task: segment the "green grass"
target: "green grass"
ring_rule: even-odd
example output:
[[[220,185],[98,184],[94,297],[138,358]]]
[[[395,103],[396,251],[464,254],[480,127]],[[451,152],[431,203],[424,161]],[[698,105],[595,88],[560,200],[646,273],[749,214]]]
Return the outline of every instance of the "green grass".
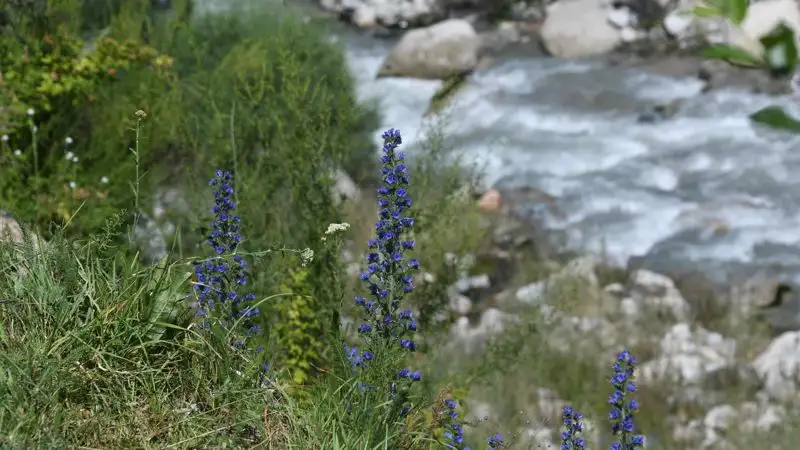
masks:
[[[448,288],[463,274],[494,273],[496,261],[481,254],[490,249],[493,220],[478,212],[470,195],[478,180],[445,145],[446,122],[434,126],[410,163],[414,256],[421,264],[414,290],[403,297],[403,305],[418,311],[417,352],[410,354],[360,337],[352,328],[340,328],[341,319],[362,319],[351,299],[367,290],[361,280],[348,278],[342,247],[360,259],[374,235],[377,212],[373,191],[381,185],[380,162],[369,142],[378,114],[356,103],[341,48],[326,42],[325,22],[306,23],[295,14],[273,6],[191,19],[180,8],[172,15],[148,9],[145,2],[52,1],[50,5],[76,12],[66,23],[86,34],[108,26],[115,38],[145,41],[174,59],[172,77],[165,79],[144,68],[131,67],[124,76],[91,87],[92,102],[62,102],[63,110],[35,116],[38,141],[32,143],[29,124],[13,133],[11,142],[43,156],[42,202],[30,202],[31,167],[0,165],[0,207],[14,212],[30,231],[48,239],[46,244],[0,242],[0,448],[81,448],[430,449],[444,448],[445,421],[440,414],[448,398],[458,400],[459,421],[468,417],[465,441],[474,449],[485,449],[487,437],[501,431],[509,448],[538,448],[525,434],[538,426],[558,429],[560,409],[540,402],[542,389],[570,402],[590,419],[598,431],[585,435],[594,449],[611,442],[607,424],[610,364],[617,349],[602,348],[598,339],[571,337],[545,320],[538,309],[513,305],[506,295],[491,296],[472,316],[479,318],[482,307],[498,306],[518,320],[476,352],[467,355],[447,333],[456,317],[447,313]],[[235,252],[249,263],[246,288],[262,311],[252,322],[264,328],[245,351],[232,347],[240,322],[232,324],[216,311],[208,331],[193,313],[195,287],[202,286],[192,264],[208,259],[213,197],[207,181],[218,166],[232,171],[243,240]],[[647,448],[670,449],[692,448],[671,438],[670,414],[700,419],[704,411],[693,406],[679,411],[667,401],[682,388],[657,382],[640,388],[637,428],[655,439]],[[725,322],[730,312],[706,290],[686,288],[696,322],[740,339],[740,357],[750,359],[768,342],[763,330],[748,324]],[[164,187],[174,189],[185,205],[171,205],[156,224],[167,239],[167,256],[147,265],[132,232],[137,212],[154,216],[153,197]],[[614,318],[596,288],[576,279],[564,279],[548,291],[545,302],[565,314]],[[521,248],[497,276],[513,287],[541,279],[555,271],[554,262],[540,260],[535,253]],[[404,366],[423,372],[422,380],[404,394],[412,413],[401,419],[389,398],[376,390],[360,395],[364,382],[387,388]],[[784,431],[730,436],[737,448],[795,448],[799,437],[790,417]],[[363,186],[363,199],[338,203],[330,200],[331,168],[343,168]],[[369,370],[356,377],[342,344],[377,349]],[[657,340],[634,342],[629,350],[643,361],[657,353]],[[66,136],[74,138],[79,167],[60,165]],[[597,273],[601,286],[626,280],[626,271],[603,267]],[[478,256],[473,267],[453,267],[447,255]],[[80,198],[64,185],[71,179],[98,197]],[[472,420],[482,401],[492,406],[489,420]],[[341,234],[325,235],[329,223],[350,223]],[[732,387],[721,394],[735,401],[743,396]],[[0,147],[0,157],[12,156],[11,147]],[[102,175],[111,178],[107,187],[96,185]],[[48,21],[25,30],[33,35]]]

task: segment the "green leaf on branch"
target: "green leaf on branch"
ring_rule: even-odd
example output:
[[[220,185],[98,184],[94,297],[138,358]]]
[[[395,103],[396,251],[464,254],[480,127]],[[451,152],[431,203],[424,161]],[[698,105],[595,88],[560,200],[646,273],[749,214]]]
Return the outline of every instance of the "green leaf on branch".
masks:
[[[750,119],[754,122],[774,129],[793,132],[800,133],[800,120],[797,119],[791,116],[780,107],[776,106],[771,106],[762,109],[750,115]]]
[[[723,16],[729,18],[734,24],[739,25],[742,23],[747,13],[749,5],[749,0],[724,0],[722,7]]]
[[[772,72],[776,75],[784,75],[793,72],[798,59],[797,50],[794,33],[792,29],[788,27],[782,22],[769,33],[761,38],[760,41],[764,47],[764,59]]]
[[[700,18],[709,18],[718,17],[723,15],[721,10],[719,7],[713,6],[699,5],[701,6],[695,6],[692,11],[695,17]]]
[[[735,46],[724,44],[713,44],[703,48],[701,54],[704,58],[723,60],[735,65],[750,67],[759,67],[765,65],[762,60],[743,49]]]

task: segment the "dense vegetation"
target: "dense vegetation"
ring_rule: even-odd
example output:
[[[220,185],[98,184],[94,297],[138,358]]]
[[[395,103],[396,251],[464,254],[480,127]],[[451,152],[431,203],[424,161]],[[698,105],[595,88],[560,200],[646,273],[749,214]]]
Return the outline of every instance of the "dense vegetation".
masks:
[[[538,316],[529,315],[480,355],[462,359],[448,341],[447,288],[464,272],[449,261],[478,251],[487,230],[469,198],[475,180],[448,159],[438,129],[434,129],[412,162],[405,160],[400,131],[386,130],[379,155],[371,145],[378,112],[357,104],[341,49],[327,40],[324,23],[303,20],[279,7],[258,6],[245,12],[196,16],[189,0],[4,0],[0,8],[0,208],[13,213],[29,230],[23,243],[0,241],[0,448],[234,448],[367,449],[498,448],[527,444],[508,421],[518,411],[513,403],[498,422],[466,421],[470,388],[496,384],[497,377],[514,371],[583,402],[563,409],[562,448],[583,448],[584,417],[576,410],[609,416],[608,436],[613,449],[639,449],[644,439],[634,421],[633,355],[623,350],[609,372],[546,349],[547,330]],[[377,198],[331,199],[336,170],[348,172],[362,185],[377,190]],[[664,432],[657,423],[665,413],[654,400],[637,416],[645,432]],[[365,256],[353,278],[346,253]]]

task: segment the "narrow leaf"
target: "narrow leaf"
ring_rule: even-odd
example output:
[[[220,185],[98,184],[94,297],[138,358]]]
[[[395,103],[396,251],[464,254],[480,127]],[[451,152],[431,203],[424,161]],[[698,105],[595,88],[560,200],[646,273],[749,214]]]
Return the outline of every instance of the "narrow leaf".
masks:
[[[749,0],[724,0],[724,16],[728,18],[737,25],[741,24],[746,16],[749,5]]]
[[[750,67],[759,67],[764,64],[762,60],[739,47],[723,44],[713,44],[705,47],[701,50],[701,55],[706,58],[713,59],[723,60],[735,65]]]
[[[750,119],[754,122],[774,129],[800,133],[800,121],[789,115],[781,108],[777,106],[771,106],[762,109],[750,115]]]

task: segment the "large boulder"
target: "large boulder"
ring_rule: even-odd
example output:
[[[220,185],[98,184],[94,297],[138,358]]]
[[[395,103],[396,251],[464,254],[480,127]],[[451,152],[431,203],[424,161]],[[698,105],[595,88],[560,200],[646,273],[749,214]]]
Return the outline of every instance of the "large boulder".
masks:
[[[432,26],[408,31],[403,36],[387,57],[378,73],[378,77],[394,76],[427,79],[446,79],[456,75],[468,73],[475,69],[479,61],[481,46],[481,40],[471,24],[465,20],[451,19]]]
[[[539,32],[546,51],[554,57],[566,59],[574,59],[588,57],[603,54],[612,50],[623,42],[622,36],[616,25],[609,20],[609,7],[602,4],[600,0],[563,0],[547,6],[547,17]]]

